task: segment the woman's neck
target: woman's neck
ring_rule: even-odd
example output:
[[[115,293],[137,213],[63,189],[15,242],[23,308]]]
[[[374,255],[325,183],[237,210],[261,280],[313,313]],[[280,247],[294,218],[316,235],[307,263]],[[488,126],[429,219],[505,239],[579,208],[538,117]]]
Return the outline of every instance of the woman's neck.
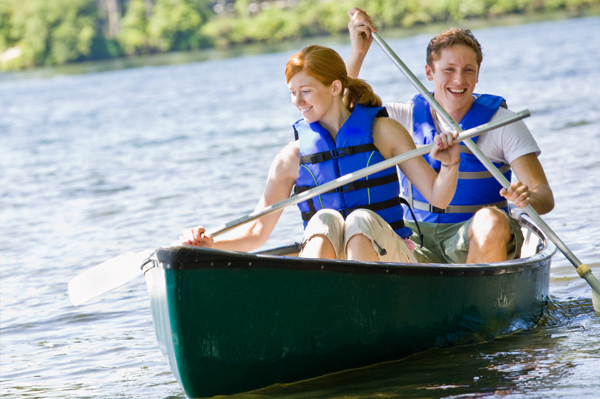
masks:
[[[350,116],[352,114],[341,101],[333,103],[335,104],[330,111],[324,117],[319,120],[319,124],[324,128],[328,130],[334,140],[335,140],[338,132]]]

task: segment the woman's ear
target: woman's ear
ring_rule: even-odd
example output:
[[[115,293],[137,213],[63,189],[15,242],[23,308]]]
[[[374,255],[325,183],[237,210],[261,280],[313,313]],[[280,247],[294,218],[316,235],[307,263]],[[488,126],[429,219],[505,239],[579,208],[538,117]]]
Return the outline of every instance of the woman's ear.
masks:
[[[334,80],[331,86],[332,88],[332,94],[335,96],[339,95],[342,91],[342,84],[340,80]]]

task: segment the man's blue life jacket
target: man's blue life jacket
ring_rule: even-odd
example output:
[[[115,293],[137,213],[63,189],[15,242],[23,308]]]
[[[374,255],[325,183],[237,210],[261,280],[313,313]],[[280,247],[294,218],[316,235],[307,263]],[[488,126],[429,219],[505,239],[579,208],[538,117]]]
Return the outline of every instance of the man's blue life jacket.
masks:
[[[388,116],[384,107],[368,107],[357,104],[351,115],[338,132],[334,141],[330,133],[317,122],[307,123],[302,119],[294,124],[294,129],[299,145],[301,158],[299,175],[293,192],[297,194],[316,186],[324,184],[345,175],[385,160],[374,144],[373,133],[373,124],[376,116]],[[405,238],[412,234],[412,230],[404,226],[398,175],[395,167],[391,167],[315,197],[299,204],[305,227],[312,216],[321,209],[331,209],[339,211],[345,219],[354,210],[358,208],[370,209],[382,217],[400,237]]]
[[[413,209],[417,221],[433,223],[456,223],[468,220],[478,210],[486,206],[493,205],[508,212],[508,203],[499,193],[502,187],[486,168],[462,142],[461,149],[458,180],[455,195],[447,208],[443,209],[432,206],[401,172],[401,178],[404,197]],[[437,133],[429,103],[420,93],[413,98],[413,138],[416,145],[426,145],[434,142],[434,138]],[[483,94],[477,96],[471,108],[460,122],[459,126],[465,131],[489,122],[500,106],[506,107],[505,100],[501,97]],[[509,181],[511,180],[511,170],[508,164],[494,163]],[[429,154],[423,156],[433,169],[439,172],[440,168],[440,162],[431,158]],[[478,136],[471,140],[477,143]],[[409,214],[406,220],[412,220]]]

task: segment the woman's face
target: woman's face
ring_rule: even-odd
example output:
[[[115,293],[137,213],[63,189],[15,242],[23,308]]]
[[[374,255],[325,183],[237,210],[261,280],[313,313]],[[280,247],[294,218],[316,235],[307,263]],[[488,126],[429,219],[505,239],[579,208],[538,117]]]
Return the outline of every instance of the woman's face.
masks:
[[[291,95],[292,102],[301,112],[306,122],[310,123],[319,121],[324,118],[331,109],[334,102],[335,96],[341,92],[341,84],[336,80],[332,85],[327,86],[302,71],[293,76],[288,84]]]

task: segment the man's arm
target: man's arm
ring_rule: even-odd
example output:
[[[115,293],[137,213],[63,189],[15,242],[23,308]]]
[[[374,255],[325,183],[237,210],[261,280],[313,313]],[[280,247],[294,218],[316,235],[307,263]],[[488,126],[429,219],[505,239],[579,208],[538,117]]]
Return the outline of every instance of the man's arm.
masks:
[[[554,207],[554,199],[553,194],[546,177],[544,170],[535,153],[530,153],[515,159],[510,165],[517,177],[519,181],[512,183],[508,190],[502,189],[500,194],[521,208],[529,204],[540,214],[545,214],[551,211]]]
[[[365,11],[355,7],[348,11],[350,19],[348,26],[352,47],[350,55],[346,64],[348,76],[354,78],[358,78],[359,72],[373,39],[371,32],[376,32],[377,30],[372,24],[371,19]]]

